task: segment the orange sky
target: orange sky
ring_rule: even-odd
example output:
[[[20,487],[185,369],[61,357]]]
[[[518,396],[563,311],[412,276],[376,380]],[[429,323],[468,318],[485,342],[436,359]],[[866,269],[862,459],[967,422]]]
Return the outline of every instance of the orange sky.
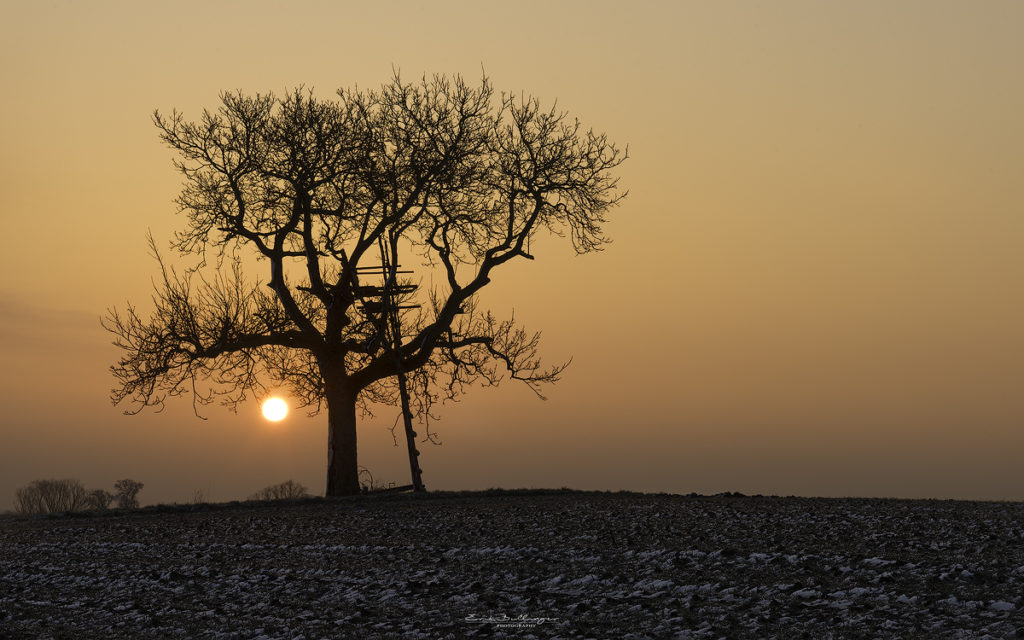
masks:
[[[564,241],[534,246],[538,260],[499,272],[484,299],[500,316],[511,313],[545,334],[544,354],[553,361],[573,356],[574,365],[544,403],[518,385],[483,390],[442,410],[441,447],[423,447],[424,482],[432,489],[538,486],[633,490],[1024,499],[1019,459],[1024,446],[1024,84],[1020,83],[1024,5],[1017,2],[700,3],[696,2],[339,3],[205,2],[24,2],[4,2],[0,27],[0,207],[4,238],[0,261],[0,509],[7,508],[17,487],[39,477],[77,477],[90,487],[109,487],[121,476],[143,480],[142,502],[189,501],[197,488],[214,500],[236,499],[288,477],[323,491],[327,420],[296,415],[271,426],[252,404],[236,415],[212,406],[199,421],[184,400],[161,413],[126,417],[107,400],[115,351],[97,320],[108,306],[146,302],[155,266],[146,255],[147,229],[164,245],[180,225],[172,201],[181,184],[149,118],[154,107],[195,115],[223,90],[277,91],[304,83],[326,97],[339,87],[378,85],[397,67],[407,78],[440,71],[478,79],[482,65],[496,87],[553,101],[631,150],[620,176],[632,193],[606,228],[615,241],[604,253],[575,258]],[[360,461],[381,481],[409,482],[405,456],[387,433],[394,414],[360,427]]]

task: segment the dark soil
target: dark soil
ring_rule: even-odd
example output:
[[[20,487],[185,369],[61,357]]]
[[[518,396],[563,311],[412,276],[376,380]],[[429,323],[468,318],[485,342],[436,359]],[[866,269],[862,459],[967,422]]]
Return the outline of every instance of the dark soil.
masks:
[[[134,512],[0,519],[0,638],[223,638],[352,639],[397,638],[1003,638],[1024,637],[1024,505],[1017,503],[660,495],[558,491],[491,492],[352,497],[348,499],[147,508]]]

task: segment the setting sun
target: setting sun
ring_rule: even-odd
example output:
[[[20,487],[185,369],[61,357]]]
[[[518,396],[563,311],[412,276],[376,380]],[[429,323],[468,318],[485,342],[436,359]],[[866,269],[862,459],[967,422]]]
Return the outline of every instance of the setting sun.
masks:
[[[285,418],[288,412],[288,407],[285,401],[280,398],[275,397],[271,397],[264,402],[262,406],[262,411],[263,415],[267,420],[275,422],[279,421]]]

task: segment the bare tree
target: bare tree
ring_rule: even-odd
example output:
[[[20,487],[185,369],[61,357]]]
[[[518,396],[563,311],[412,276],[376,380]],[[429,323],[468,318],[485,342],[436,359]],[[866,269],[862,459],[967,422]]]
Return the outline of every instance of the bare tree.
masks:
[[[290,480],[278,484],[266,487],[248,498],[251,500],[276,500],[302,498],[310,496],[305,486]]]
[[[101,489],[97,489],[88,493],[87,500],[89,509],[106,510],[114,500],[115,496],[109,492]]]
[[[181,253],[199,256],[197,264],[181,273],[166,266],[153,245],[161,270],[151,315],[146,319],[133,307],[110,311],[104,323],[125,353],[112,369],[119,386],[112,393],[114,403],[128,402],[132,413],[148,406],[161,407],[167,397],[190,393],[195,407],[219,397],[231,408],[272,385],[287,387],[313,414],[326,406],[328,414],[327,496],[358,494],[357,409],[370,410],[372,403],[395,403],[403,384],[422,420],[429,420],[431,404],[455,397],[473,382],[496,385],[506,372],[540,394],[542,385],[557,381],[566,365],[543,368],[537,355],[539,336],[479,308],[477,295],[503,265],[517,259],[531,259],[530,239],[542,230],[566,236],[579,254],[602,248],[604,215],[624,197],[612,172],[627,156],[603,135],[588,130],[556,108],[544,109],[536,99],[495,93],[487,79],[472,87],[459,78],[436,77],[409,84],[396,77],[377,91],[340,90],[335,100],[322,100],[301,89],[283,96],[224,93],[218,109],[190,122],[177,112],[153,115],[162,139],[178,153],[185,186],[177,201],[187,221],[173,245]],[[442,284],[425,289],[396,269],[399,249],[416,253]],[[374,296],[384,286],[395,294],[398,321],[389,327]],[[243,266],[258,262],[267,266],[267,283],[246,281]],[[392,269],[378,271],[387,283],[367,284],[367,274],[386,261]],[[203,270],[214,257],[219,268]]]
[[[119,508],[138,508],[139,504],[137,498],[138,494],[144,486],[143,483],[129,479],[123,479],[115,482],[116,497]]]
[[[15,504],[16,512],[23,514],[33,514],[67,512],[79,511],[88,507],[88,495],[86,489],[78,480],[68,479],[59,480],[49,479],[34,481],[27,486],[17,490]]]
[[[20,514],[26,515],[43,513],[43,509],[40,492],[31,485],[20,488],[16,491],[15,504],[15,511]]]

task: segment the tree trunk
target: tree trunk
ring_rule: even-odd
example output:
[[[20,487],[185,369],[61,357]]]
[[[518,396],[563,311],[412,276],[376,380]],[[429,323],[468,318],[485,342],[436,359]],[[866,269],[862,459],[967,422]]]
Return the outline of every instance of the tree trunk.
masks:
[[[360,490],[358,475],[356,417],[356,394],[346,389],[344,385],[337,385],[328,383],[326,391],[328,408],[328,452],[326,496],[331,497],[359,494]]]

